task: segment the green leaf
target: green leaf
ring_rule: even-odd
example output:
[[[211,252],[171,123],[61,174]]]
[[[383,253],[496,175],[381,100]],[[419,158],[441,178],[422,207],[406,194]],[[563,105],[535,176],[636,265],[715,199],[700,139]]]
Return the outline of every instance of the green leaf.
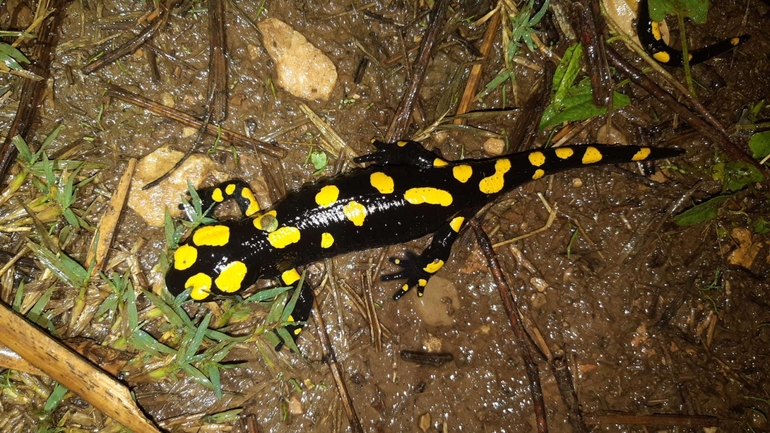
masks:
[[[721,181],[725,190],[732,191],[739,191],[749,184],[757,182],[763,182],[765,178],[764,174],[758,170],[755,166],[747,162],[741,161],[731,161],[724,163],[717,163],[712,168],[712,176],[714,180]]]
[[[555,103],[548,106],[544,111],[539,127],[540,131],[565,122],[580,121],[603,115],[607,112],[607,108],[594,105],[590,81],[587,77],[579,83],[578,86],[572,87],[560,106],[557,107]],[[614,91],[613,104],[613,110],[618,109],[630,104],[630,98],[623,94]]]
[[[62,400],[69,390],[59,383],[58,382],[49,396],[44,407],[44,411],[47,413],[53,412],[60,404]]]
[[[703,24],[706,20],[709,4],[709,0],[649,0],[649,8],[650,16],[653,21],[663,21],[667,15],[672,14],[680,15],[685,18],[690,18],[697,24]]]
[[[23,67],[19,64],[22,63],[28,64],[29,60],[16,48],[9,44],[0,42],[0,62],[4,63],[8,68],[15,70],[23,70]]]
[[[35,254],[36,258],[46,267],[50,270],[61,280],[73,288],[78,288],[85,287],[88,283],[90,276],[89,272],[81,265],[63,252],[55,253],[45,247],[29,242],[28,245]]]
[[[754,231],[758,234],[765,234],[770,233],[770,220],[766,220],[763,216],[754,221]]]
[[[762,159],[769,155],[770,155],[770,131],[764,131],[753,134],[749,141],[749,146],[753,153],[753,157],[756,159]]]
[[[222,399],[222,392],[220,371],[215,364],[208,364],[208,373],[209,379],[213,387],[217,399]]]
[[[205,332],[207,329],[212,317],[212,316],[209,312],[203,319],[197,328],[195,333],[186,350],[183,356],[183,360],[187,361],[193,358],[200,348],[202,343],[205,336]]]
[[[132,334],[131,342],[136,348],[146,352],[148,352],[154,356],[158,357],[162,354],[173,355],[177,353],[177,351],[157,341],[149,334],[145,331],[139,329]]]
[[[328,164],[328,157],[324,151],[313,151],[310,155],[310,159],[315,170],[314,174],[319,174],[325,170]]]
[[[276,297],[282,293],[286,292],[292,289],[291,285],[284,287],[278,287],[262,290],[252,295],[245,299],[245,302],[262,302]]]
[[[551,105],[558,107],[563,106],[563,102],[572,86],[581,68],[581,62],[583,53],[582,49],[582,45],[578,43],[573,45],[567,49],[554,74],[553,82],[554,96]]]
[[[297,353],[301,353],[294,339],[286,328],[276,328],[276,332],[280,337],[283,342],[292,352]]]
[[[674,221],[677,225],[684,226],[690,226],[709,221],[717,217],[719,208],[731,196],[725,195],[721,195],[710,199],[687,210],[674,217]]]

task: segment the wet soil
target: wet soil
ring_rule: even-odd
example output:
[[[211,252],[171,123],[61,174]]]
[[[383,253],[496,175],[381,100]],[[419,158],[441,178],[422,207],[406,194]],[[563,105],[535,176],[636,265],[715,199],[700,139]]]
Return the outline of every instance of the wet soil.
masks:
[[[670,208],[685,197],[676,212],[719,194],[723,186],[711,176],[717,147],[682,124],[668,109],[631,84],[620,89],[632,98],[632,106],[608,116],[630,141],[686,148],[686,156],[666,164],[653,182],[635,166],[593,168],[561,174],[523,186],[480,216],[494,243],[541,228],[550,216],[539,195],[558,211],[553,224],[541,232],[497,250],[530,337],[541,344],[536,350],[550,431],[572,431],[547,357],[560,359],[571,371],[580,407],[595,431],[769,431],[770,366],[770,235],[756,231],[755,222],[770,215],[767,183],[749,185],[724,206],[716,219],[686,228],[673,224]],[[451,259],[438,275],[451,283],[456,303],[438,297],[432,308],[448,311],[451,325],[428,325],[417,312],[415,295],[392,301],[397,284],[367,278],[385,257],[423,249],[427,239],[339,257],[308,269],[345,382],[365,431],[424,431],[513,432],[536,431],[530,385],[489,268],[471,232],[460,236]],[[246,147],[222,146],[211,154],[225,176],[268,185],[259,202],[266,204],[318,176],[307,162],[308,151],[321,140],[319,132],[306,122],[297,100],[271,83],[274,68],[249,20],[273,17],[289,23],[333,60],[340,78],[329,102],[307,102],[359,155],[371,151],[369,139],[382,137],[401,98],[407,73],[425,27],[428,5],[403,2],[360,4],[336,1],[239,3],[243,15],[227,4],[228,113],[223,128],[273,138],[288,155],[278,162]],[[202,118],[205,114],[209,31],[205,5],[195,2],[174,10],[147,47],[87,76],[80,71],[96,53],[112,48],[138,31],[137,19],[149,9],[145,1],[78,2],[68,6],[49,86],[32,142],[37,143],[59,123],[63,129],[50,153],[104,165],[81,190],[73,207],[94,227],[130,158],[141,158],[164,144],[186,152],[195,140],[178,123],[103,96],[108,85],[117,85]],[[222,398],[184,374],[149,380],[143,367],[158,362],[129,347],[135,357],[124,380],[145,412],[168,431],[249,431],[247,418],[263,432],[314,431],[351,431],[312,323],[298,341],[303,355],[241,343],[225,359],[239,366],[222,371]],[[770,96],[770,6],[762,1],[712,3],[707,26],[688,26],[692,45],[701,46],[735,34],[751,33],[752,40],[734,52],[693,68],[700,101],[731,132],[748,107]],[[158,292],[163,284],[157,263],[166,246],[163,229],[149,227],[131,210],[124,211],[113,247],[113,263],[108,272],[133,272],[135,288]],[[444,34],[419,94],[411,133],[432,125],[476,58],[457,39]],[[425,141],[449,159],[487,157],[482,146],[487,137],[478,130],[442,129]],[[72,396],[52,415],[62,427],[104,432],[116,428],[81,400]],[[600,417],[607,414],[709,416],[719,421],[717,430],[655,425],[616,424]],[[516,88],[489,92],[473,109],[513,107],[525,100],[541,73],[515,64]],[[4,395],[0,399],[5,414],[2,431],[34,431],[46,393],[24,403]],[[96,319],[75,335],[68,327],[70,310],[48,306],[62,338],[82,336],[113,345],[112,318]],[[451,12],[458,32],[478,47],[484,30],[462,19],[484,14],[488,4],[468,4]],[[35,7],[24,2],[7,2],[0,13],[3,28],[27,26]],[[343,285],[362,297],[369,291],[384,332],[379,340]],[[441,366],[417,365],[400,359],[402,349],[451,353],[454,360]],[[5,131],[17,108],[18,78],[1,78],[13,93],[3,98],[0,119]],[[505,114],[470,123],[481,129],[508,135],[518,114]],[[730,263],[730,254],[741,247],[738,230],[748,230],[758,253],[752,262]],[[93,230],[79,229],[61,249],[83,261]],[[486,84],[504,67],[499,33],[481,82]],[[79,292],[48,277],[40,292],[54,285],[53,305],[64,305]],[[140,318],[153,336],[160,334],[162,318],[149,318],[150,302],[140,295]],[[255,305],[253,315],[233,328],[242,335],[253,331],[267,311]],[[24,234],[1,233],[5,250],[15,254],[27,241]],[[594,120],[574,142],[591,142],[607,116]],[[201,416],[241,408],[236,419],[214,424]],[[187,311],[198,320],[203,312],[217,307],[194,305]],[[358,83],[353,79],[363,58],[371,61]],[[548,61],[524,49],[522,56],[537,65]],[[743,149],[749,135],[739,131],[731,136]],[[636,63],[631,52],[615,41],[611,45]],[[7,384],[25,388],[20,380],[6,372]],[[53,228],[56,237],[70,229],[62,223]],[[4,288],[3,300],[10,303],[15,292]],[[38,386],[49,390],[52,382],[42,377]],[[324,175],[343,165],[332,160]],[[770,112],[764,107],[756,118],[768,119]],[[540,146],[548,137],[542,132],[535,141]],[[669,70],[683,82],[682,71]],[[209,137],[199,151],[213,144]]]

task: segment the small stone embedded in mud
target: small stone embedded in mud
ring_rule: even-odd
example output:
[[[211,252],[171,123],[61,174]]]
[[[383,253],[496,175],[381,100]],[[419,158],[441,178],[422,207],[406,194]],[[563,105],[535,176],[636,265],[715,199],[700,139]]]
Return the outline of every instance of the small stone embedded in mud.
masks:
[[[304,413],[304,411],[301,400],[297,395],[292,395],[288,402],[288,409],[290,414],[296,415],[300,415]]]
[[[597,142],[603,144],[622,144],[626,145],[629,144],[629,140],[624,133],[615,127],[604,124],[598,129],[597,134]]]
[[[543,278],[537,277],[533,277],[530,279],[530,283],[538,292],[542,293],[546,291],[549,287],[549,285]]]
[[[505,150],[505,141],[501,139],[494,138],[490,138],[483,143],[483,148],[486,153],[492,156],[497,156],[502,155]]]
[[[748,229],[739,227],[733,229],[731,232],[731,237],[733,238],[739,243],[739,247],[731,252],[728,257],[729,264],[738,265],[747,269],[751,268],[759,252],[762,248],[762,242],[752,242],[752,232]]]
[[[431,418],[429,413],[425,413],[419,417],[418,427],[424,432],[427,432],[431,425]]]
[[[303,35],[296,31],[289,25],[275,18],[270,18],[259,23],[258,27],[262,34],[265,48],[276,66],[276,84],[296,97],[308,100],[326,100],[330,97],[337,80],[337,73],[335,65],[324,53],[309,42]]]
[[[451,326],[454,320],[454,313],[460,306],[459,296],[456,288],[452,282],[440,277],[434,276],[429,280],[428,284],[425,288],[424,295],[416,300],[413,305],[418,315],[425,324],[431,326]]]
[[[182,157],[183,153],[172,149],[168,146],[162,146],[143,158],[138,162],[133,178],[128,200],[128,206],[140,215],[148,225],[159,227],[163,225],[165,209],[168,209],[172,217],[178,216],[181,212],[179,206],[181,198],[188,193],[188,181],[197,189],[205,178],[213,171],[215,164],[211,159],[203,155],[193,154],[177,169],[167,178],[158,185],[147,190],[140,189],[145,185],[161,176],[174,166]]]

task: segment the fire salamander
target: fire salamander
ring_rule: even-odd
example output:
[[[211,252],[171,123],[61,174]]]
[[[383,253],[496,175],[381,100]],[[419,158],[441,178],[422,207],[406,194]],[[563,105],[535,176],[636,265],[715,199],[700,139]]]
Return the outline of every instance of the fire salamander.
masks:
[[[382,280],[405,280],[392,298],[398,299],[414,286],[421,297],[428,280],[447,262],[453,243],[466,222],[487,204],[520,185],[553,173],[594,164],[611,164],[673,157],[684,153],[679,149],[590,145],[536,150],[486,159],[448,161],[425,149],[418,142],[406,141],[390,144],[374,140],[373,144],[379,151],[354,159],[359,163],[372,163],[368,167],[308,184],[290,193],[268,210],[261,211],[247,183],[234,180],[199,192],[205,208],[234,198],[244,215],[244,219],[219,222],[198,228],[173,254],[173,263],[166,276],[166,287],[176,295],[190,288],[190,297],[198,301],[211,299],[213,295],[228,295],[244,290],[261,278],[278,278],[286,285],[296,285],[301,278],[296,267],[346,253],[406,242],[433,233],[431,244],[419,255],[408,254],[406,258],[390,258],[401,271],[382,276]],[[312,309],[313,291],[304,283],[291,320],[306,321]],[[298,325],[289,329],[295,336],[302,329]]]
[[[651,20],[648,5],[648,0],[640,0],[637,16],[637,31],[639,39],[646,52],[661,64],[673,66],[683,66],[683,55],[681,51],[669,47],[662,38],[659,23]],[[751,35],[744,35],[723,40],[703,48],[688,51],[689,64],[693,64],[700,63],[724,53],[749,40]]]

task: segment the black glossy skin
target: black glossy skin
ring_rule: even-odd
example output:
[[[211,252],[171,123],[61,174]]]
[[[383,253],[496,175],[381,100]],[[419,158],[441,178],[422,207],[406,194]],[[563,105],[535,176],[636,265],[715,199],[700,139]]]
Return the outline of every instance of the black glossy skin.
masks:
[[[357,158],[356,162],[373,162],[369,167],[307,184],[289,194],[267,211],[259,211],[248,185],[241,181],[231,181],[199,192],[205,208],[233,198],[247,217],[240,220],[220,222],[199,228],[174,252],[174,261],[166,276],[166,286],[174,296],[189,288],[191,297],[199,301],[210,299],[212,295],[229,295],[245,289],[261,278],[279,278],[284,284],[296,287],[300,278],[297,267],[345,253],[401,243],[433,233],[431,244],[418,256],[409,254],[407,259],[390,258],[402,270],[382,276],[383,280],[405,279],[393,299],[398,299],[415,286],[420,296],[428,281],[448,260],[452,245],[466,221],[487,204],[522,184],[553,173],[594,164],[609,164],[674,157],[684,152],[678,149],[644,148],[633,146],[575,146],[567,148],[537,150],[487,159],[455,161],[445,161],[414,142],[387,144],[374,141],[379,152]],[[304,322],[310,317],[314,292],[305,283],[290,321]],[[367,213],[364,219],[351,217],[345,210],[354,201]],[[414,189],[429,188],[435,193],[415,196],[432,198],[431,204],[415,201]],[[335,199],[319,199],[319,193],[331,188],[339,191]],[[291,242],[271,242],[272,236],[292,232]],[[286,327],[295,337],[301,329],[299,324]],[[203,233],[226,232],[227,236],[216,235],[206,238]],[[267,222],[266,214],[274,215],[272,228]],[[392,182],[372,181],[388,177]],[[332,238],[334,243],[322,242]],[[229,272],[236,268],[242,272]]]
[[[679,67],[683,66],[683,53],[668,46],[661,38],[658,29],[658,23],[653,22],[650,17],[648,5],[648,0],[640,0],[637,16],[637,31],[639,39],[645,51],[657,61],[662,64]],[[722,54],[749,40],[751,35],[744,35],[723,40],[703,48],[688,51],[690,64],[697,64]]]

